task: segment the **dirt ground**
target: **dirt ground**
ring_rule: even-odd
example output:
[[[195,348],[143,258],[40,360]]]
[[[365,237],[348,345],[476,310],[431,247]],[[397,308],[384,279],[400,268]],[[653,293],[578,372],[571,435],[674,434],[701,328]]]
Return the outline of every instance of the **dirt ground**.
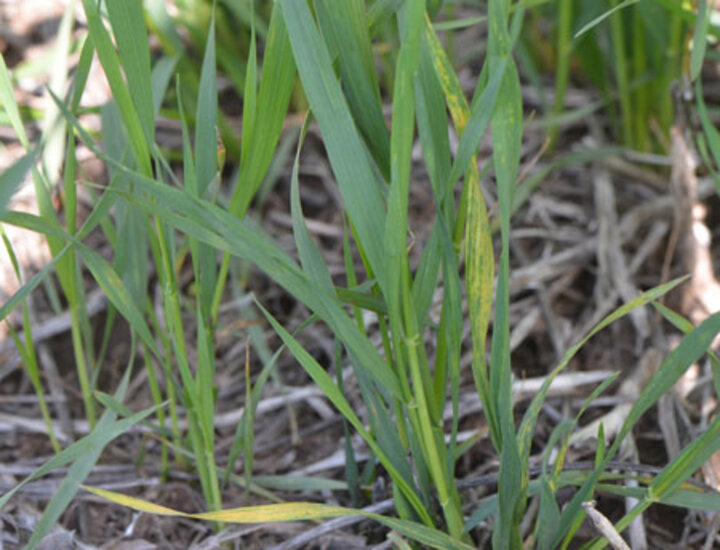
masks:
[[[669,156],[600,154],[613,143],[602,110],[565,125],[555,153],[546,151],[545,130],[534,120],[541,106],[535,88],[524,89],[526,118],[521,189],[530,194],[512,218],[511,339],[518,412],[566,350],[607,314],[642,291],[686,273],[690,281],[667,297],[666,304],[697,322],[720,308],[720,289],[715,276],[720,206],[712,181],[695,165],[690,122],[680,120],[669,139]],[[215,534],[209,524],[137,514],[80,492],[43,548],[95,548],[131,550],[216,547],[224,542],[241,548],[386,548],[385,531],[365,522],[335,520],[321,530],[311,522],[231,527]],[[664,356],[680,340],[677,332],[648,307],[611,325],[587,344],[554,385],[537,427],[534,465],[551,431],[562,419],[574,415],[593,388],[613,372],[622,372],[618,382],[591,406],[575,439],[568,462],[579,466],[593,457],[593,421],[603,418],[606,433],[612,433]],[[343,479],[344,454],[342,419],[288,354],[278,364],[279,379],[267,385],[256,417],[255,474],[293,474]],[[221,317],[217,345],[217,459],[225,465],[245,396],[244,359],[247,321],[238,315],[250,291],[290,329],[299,326],[309,312],[258,272],[251,271],[244,294],[228,301]],[[138,427],[109,444],[86,483],[131,493],[151,501],[195,513],[204,510],[198,479],[191,470],[174,467],[162,483],[158,441]],[[52,456],[36,397],[5,327],[0,334],[0,494],[6,491]],[[689,370],[675,390],[644,418],[621,457],[653,471],[678,453],[716,415],[717,405],[707,364],[699,364]],[[53,415],[67,439],[87,433],[74,367],[68,315],[54,313],[48,291],[41,286],[31,299],[32,319]],[[311,128],[300,171],[304,212],[338,284],[343,284],[342,222],[338,196],[317,128]],[[461,438],[479,437],[479,442],[461,460],[456,473],[469,513],[494,489],[493,476],[498,471],[471,376],[469,339],[465,333],[461,390]],[[64,4],[56,0],[0,2],[0,49],[11,69],[49,52]],[[657,505],[647,513],[633,536],[646,539],[648,548],[720,548],[717,516]],[[46,502],[56,491],[66,470],[60,469],[22,490],[0,514],[0,548],[19,548],[32,531]],[[285,165],[265,201],[252,212],[266,230],[292,252],[288,178],[290,167]],[[416,262],[429,233],[433,203],[418,148],[410,199]],[[40,236],[7,227],[27,278],[49,261],[49,252]],[[128,328],[118,322],[99,384],[103,391],[113,390],[130,351]],[[304,330],[301,343],[324,365],[333,364],[334,342],[320,325]],[[20,103],[40,108],[47,106],[43,74],[22,78],[17,93]],[[128,393],[127,407],[137,411],[152,404],[145,373],[139,368]],[[0,170],[23,154],[10,128],[0,128]],[[104,326],[108,304],[88,278],[88,309],[95,325]],[[226,507],[266,502],[231,482],[222,495]],[[0,255],[0,300],[6,300],[18,288],[8,259]],[[85,178],[100,182],[106,177],[103,166],[82,146],[79,151]],[[565,107],[573,110],[597,99],[594,89],[578,86],[569,90]],[[348,504],[344,493],[279,493],[279,497]],[[84,105],[99,105],[109,98],[105,82],[99,77],[89,83]],[[602,495],[597,506],[613,521],[625,514],[625,501]],[[720,470],[720,456],[704,466],[697,480],[716,488]],[[13,199],[13,208],[34,211],[32,185],[25,185]],[[373,502],[362,503],[382,512],[392,510],[380,481]],[[98,232],[85,241],[107,256],[111,251]],[[159,121],[167,140],[177,140],[177,125]],[[298,119],[289,120],[282,139],[295,140]],[[358,393],[348,366],[345,390],[351,397]],[[482,182],[489,205],[494,212],[492,181]],[[476,74],[467,69],[462,83],[471,93]],[[263,325],[271,350],[278,346],[273,331]],[[480,150],[480,163],[491,154],[488,140]],[[251,357],[252,376],[260,372],[261,360]],[[355,440],[357,456],[364,460],[368,451]],[[577,539],[593,536],[591,526],[585,525]],[[28,124],[29,135],[38,136],[38,125]],[[458,42],[475,40],[470,29]],[[593,153],[590,162],[569,161]],[[17,311],[9,320],[19,327]],[[352,404],[362,413],[359,398]]]

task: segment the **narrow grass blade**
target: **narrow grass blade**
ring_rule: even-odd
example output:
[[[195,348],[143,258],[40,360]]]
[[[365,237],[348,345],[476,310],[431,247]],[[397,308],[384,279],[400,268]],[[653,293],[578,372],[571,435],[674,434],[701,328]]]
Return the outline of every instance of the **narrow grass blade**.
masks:
[[[706,139],[707,145],[715,162],[716,166],[720,166],[720,133],[711,120],[704,100],[701,79],[697,79],[695,85],[695,93],[697,105],[697,112],[703,129],[703,133]],[[716,187],[720,192],[720,181],[714,177]]]
[[[435,22],[433,25],[436,31],[452,31],[469,27],[474,26],[487,21],[487,16],[474,16],[472,17],[466,17],[445,21]]]
[[[473,102],[472,108],[461,138],[449,178],[449,183],[448,187],[452,187],[466,169],[469,161],[475,155],[493,115],[505,73],[509,64],[507,59],[501,59],[496,70],[492,75],[487,85],[477,100]]]
[[[466,521],[465,526],[465,532],[469,532],[478,525],[490,517],[497,514],[498,506],[498,500],[497,495],[492,495],[484,499],[483,503],[478,507],[477,507]]]
[[[450,251],[443,249],[441,242],[444,238],[442,232],[441,224],[453,223],[454,206],[443,200],[447,195],[444,191],[451,165],[451,157],[448,132],[448,118],[443,90],[436,76],[432,54],[425,38],[421,45],[420,60],[415,83],[416,113],[418,133],[439,216],[433,227],[428,241],[425,246],[412,283],[412,299],[419,327],[424,327],[428,321],[427,313],[432,301],[443,256]],[[445,383],[443,373],[436,370],[435,380],[439,384],[441,377]],[[436,387],[435,394],[444,401],[444,385],[442,391]],[[456,252],[454,244],[449,242],[450,250]]]
[[[367,417],[368,431],[374,437],[378,447],[382,449],[385,456],[393,465],[397,472],[403,479],[408,486],[416,487],[416,480],[420,490],[418,495],[428,495],[430,483],[422,483],[428,479],[427,470],[422,453],[416,452],[419,447],[413,448],[410,444],[415,460],[416,471],[414,475],[407,457],[408,447],[399,436],[399,429],[381,395],[367,374],[356,367],[355,369],[357,381],[363,400],[367,407]],[[410,501],[400,496],[407,505],[407,509],[398,508],[399,513],[403,514],[407,511],[403,518],[418,518],[412,510],[413,506]],[[429,509],[430,505],[430,500],[425,497],[422,501],[424,508]],[[351,354],[350,359],[354,366],[359,364]],[[341,392],[339,384],[337,390]]]
[[[692,323],[681,315],[671,310],[658,302],[653,302],[653,306],[665,319],[682,332],[686,334],[692,331],[695,327]],[[711,348],[707,352],[712,372],[716,395],[720,396],[720,359]]]
[[[599,322],[591,331],[576,344],[570,348],[560,362],[549,375],[527,409],[518,432],[518,439],[522,455],[526,461],[529,456],[532,439],[535,429],[535,423],[550,386],[557,375],[568,365],[570,361],[586,343],[596,334],[615,321],[625,316],[635,309],[656,300],[686,280],[687,276],[670,281],[647,291],[619,308]]]
[[[26,548],[35,549],[50,531],[74,497],[78,490],[79,486],[88,476],[98,460],[105,446],[111,439],[104,442],[100,441],[96,442],[77,457],[50,501],[45,508],[41,517],[34,529]],[[91,438],[94,432],[107,430],[111,431],[120,422],[115,422],[116,416],[112,411],[105,411],[96,427],[84,440]],[[132,357],[116,392],[116,397],[120,400],[124,399],[132,370]],[[158,407],[154,407],[136,415],[146,415],[151,413]],[[67,452],[69,448],[59,454]],[[137,422],[143,419],[138,417]],[[113,438],[120,434],[116,433]],[[56,454],[54,458],[60,456]]]
[[[345,462],[344,473],[345,471],[346,488],[349,494],[352,507],[358,507],[360,500],[360,471],[352,440],[351,426],[347,420],[343,418],[342,424],[344,441]],[[335,339],[334,367],[337,383],[338,390],[345,396],[342,364],[343,352],[343,348],[339,340]]]
[[[708,318],[686,335],[678,346],[667,357],[647,384],[634,404],[608,453],[610,457],[618,450],[622,440],[630,431],[644,413],[656,403],[658,399],[672,387],[689,366],[705,354],[715,336],[720,332],[720,313],[716,313]]]
[[[307,228],[303,214],[300,200],[299,179],[299,173],[300,155],[308,127],[311,119],[308,115],[301,131],[298,143],[297,151],[293,165],[291,176],[291,193],[290,200],[293,234],[299,257],[304,270],[312,280],[331,294],[335,293],[332,279],[324,259]]]
[[[78,241],[58,227],[42,218],[29,214],[12,212],[7,214],[5,222],[21,227],[70,242],[80,255],[100,286],[113,304],[128,320],[132,327],[136,330],[143,341],[154,354],[160,356],[144,318],[121,279],[108,263],[97,253]]]
[[[131,196],[126,198],[140,208],[194,237],[221,250],[251,261],[268,273],[272,274],[273,278],[322,317],[384,389],[394,395],[400,395],[400,388],[398,380],[369,341],[358,329],[343,310],[338,300],[317,289],[297,267],[279,245],[250,222],[245,223],[213,204],[190,196],[186,192],[161,184],[116,162],[97,148],[88,134],[78,123],[72,114],[64,110],[64,114],[73,125],[90,149],[107,163],[135,177],[135,185],[142,188],[155,202],[140,201]]]
[[[37,150],[32,150],[16,161],[0,175],[0,221],[4,217],[7,207],[12,197],[26,178],[36,161],[37,157]]]
[[[552,493],[555,505],[557,501],[557,491],[562,486],[561,481],[566,457],[570,446],[571,436],[580,419],[584,414],[589,406],[613,383],[618,379],[619,372],[608,378],[596,387],[586,399],[570,425],[562,445],[555,456],[551,474],[547,481],[548,487]],[[563,516],[559,511],[556,518],[553,511],[552,528],[548,528],[546,523],[537,526],[538,537],[546,548],[553,548],[553,542],[565,536],[567,541],[572,538],[574,525],[563,525]],[[605,455],[605,440],[602,422],[598,428],[596,456],[596,464],[600,464]],[[547,464],[543,469],[543,477],[546,478]],[[545,505],[554,508],[554,504],[546,503]]]
[[[403,294],[408,290],[409,283],[408,278],[407,236],[408,228],[408,200],[410,175],[411,151],[414,136],[415,102],[413,85],[414,75],[419,64],[420,42],[421,37],[417,13],[419,13],[418,2],[410,2],[405,15],[403,35],[397,63],[394,88],[391,142],[391,185],[388,200],[388,211],[384,227],[383,249],[385,253],[388,279],[383,291],[388,308],[394,338],[399,339],[401,335],[408,337],[412,336],[414,319],[408,319],[402,309],[412,305],[403,303],[409,297]],[[364,248],[367,243],[361,238]],[[419,408],[424,409],[423,404],[419,404]]]
[[[244,460],[243,471],[246,484],[246,498],[249,494],[249,489],[253,478],[254,448],[254,432],[255,404],[253,398],[253,389],[251,381],[250,364],[250,351],[249,340],[246,344],[245,371],[245,409],[243,413],[244,432],[243,442]]]
[[[662,504],[688,509],[716,512],[720,511],[720,493],[716,492],[704,491],[693,484],[688,483],[681,485],[681,488],[668,495],[659,502]],[[640,500],[647,496],[648,492],[647,487],[633,487],[625,485],[602,483],[597,483],[597,490],[604,493],[625,497],[631,497]]]
[[[48,408],[43,385],[40,376],[40,371],[34,344],[32,327],[27,302],[23,300],[22,307],[22,317],[23,337],[21,338],[11,324],[6,323],[6,327],[10,333],[38,398],[38,402],[51,444],[56,453],[62,450],[57,438]],[[23,277],[19,263],[13,247],[0,223],[0,235],[18,281],[22,286]]]
[[[71,110],[74,112],[78,109],[86,86],[95,52],[92,40],[86,35],[83,41],[79,60],[75,68],[75,73],[72,82],[72,91],[70,105]]]
[[[540,478],[540,502],[534,537],[538,550],[549,550],[560,520],[560,510],[555,495],[555,484],[548,472],[549,461],[559,441],[564,437],[569,437],[573,427],[573,421],[565,420],[555,427],[551,433],[542,455],[542,472]]]
[[[164,56],[156,61],[153,67],[151,76],[153,101],[153,110],[155,118],[158,115],[167,91],[170,85],[172,78],[175,73],[179,59],[179,56]]]
[[[561,0],[558,5],[558,17],[556,45],[557,59],[557,63],[555,73],[555,100],[552,109],[552,115],[555,119],[563,113],[567,88],[569,79],[570,63],[572,56],[572,47],[571,29],[573,14],[573,0]],[[559,126],[552,126],[549,132],[550,148],[554,151],[559,129]]]
[[[436,406],[435,417],[440,418],[444,407],[447,382],[438,377],[444,370],[448,371],[446,377],[450,382],[450,392],[452,408],[451,437],[449,449],[447,471],[447,478],[451,480],[455,479],[455,465],[458,458],[457,447],[457,435],[459,427],[459,389],[461,376],[460,365],[463,326],[462,287],[459,272],[458,260],[454,248],[449,228],[443,218],[437,221],[441,228],[442,242],[441,248],[444,254],[442,269],[444,285],[443,308],[445,315],[441,321],[440,334],[438,339],[445,347],[445,369],[436,363],[436,370],[434,383],[435,399]]]
[[[268,32],[267,24],[255,13],[253,2],[248,2],[249,6],[244,5],[244,3],[239,3],[232,0],[219,0],[225,6],[232,12],[235,17],[247,27],[257,27],[257,32],[261,38],[265,38]]]
[[[71,244],[66,244],[51,260],[17,291],[0,306],[0,321],[4,320],[15,308],[24,301],[30,293],[52,273],[57,263],[71,248]],[[3,221],[7,222],[7,216]]]
[[[574,38],[577,39],[598,25],[614,13],[619,11],[639,2],[641,0],[624,0],[590,21],[584,25],[575,33]]]
[[[147,253],[147,220],[142,212],[121,201],[115,206],[115,216],[116,236],[113,243],[114,255],[114,267],[126,285],[136,304],[142,309],[146,298],[148,270]],[[127,160],[129,146],[125,138],[119,113],[114,103],[110,103],[101,109],[103,145],[108,154],[120,162]],[[113,185],[126,191],[132,189],[131,179],[125,174],[110,167],[108,169]]]
[[[693,46],[691,56],[691,63],[690,72],[692,80],[696,80],[700,74],[705,55],[706,46],[711,5],[707,0],[698,0],[697,5],[697,19],[693,36]]]
[[[151,415],[158,407],[152,407],[124,419],[117,421],[112,421],[112,415],[108,413],[102,417],[95,429],[89,434],[54,456],[34,472],[3,495],[0,499],[0,510],[4,507],[11,498],[23,487],[49,473],[56,468],[60,468],[84,456],[95,453],[117,437],[127,432],[132,426]],[[103,421],[104,417],[109,420]]]
[[[716,418],[706,431],[685,448],[681,453],[656,476],[648,487],[640,501],[635,507],[618,521],[615,527],[620,533],[624,530],[641,514],[653,504],[662,502],[679,489],[686,480],[702,466],[720,447],[720,418]],[[604,542],[601,540],[590,546],[590,550],[598,550],[604,546]]]
[[[141,338],[146,346],[154,353],[156,357],[161,357],[141,312],[123,282],[112,268],[99,254],[84,246],[77,246],[78,252],[98,283],[115,307],[128,321]]]
[[[242,419],[238,424],[235,432],[232,445],[228,454],[227,464],[223,476],[223,484],[226,484],[231,477],[234,466],[241,452],[247,453],[252,444],[252,436],[246,432],[252,427],[246,416],[254,417],[256,409],[261,397],[264,387],[274,370],[281,353],[286,349],[281,345],[272,355],[266,343],[264,331],[260,326],[251,326],[249,330],[252,343],[264,364],[261,371],[257,376],[249,399],[246,398],[245,408]],[[317,316],[312,315],[296,329],[299,333],[310,324],[317,321]],[[255,320],[254,311],[248,319]]]
[[[286,345],[309,375],[322,390],[329,399],[360,434],[387,470],[417,513],[427,525],[432,525],[432,521],[413,488],[407,483],[394,464],[386,455],[382,448],[378,445],[372,435],[368,433],[348,402],[327,373],[307,351],[303,349],[293,337],[258,303],[258,306]]]
[[[567,522],[579,512],[580,503],[588,498],[590,490],[601,472],[618,451],[623,440],[646,411],[656,403],[658,399],[672,387],[689,366],[703,355],[715,336],[720,330],[720,314],[715,314],[707,319],[700,325],[683,338],[679,346],[672,351],[663,362],[641,393],[626,418],[613,443],[591,478],[578,492],[563,513],[563,518]],[[695,455],[689,454],[682,454],[686,459]]]
[[[7,66],[5,62],[4,56],[0,55],[0,105],[7,115],[12,126],[22,146],[27,150],[30,145],[20,114],[15,97],[13,86]]]
[[[619,12],[614,12],[610,17],[609,23],[612,46],[612,61],[620,107],[620,130],[623,144],[627,147],[632,146],[632,131],[633,127],[632,114],[632,105],[630,87],[630,75],[626,42],[627,38],[624,26],[624,19]],[[619,0],[611,0],[613,5],[619,4]]]
[[[250,148],[249,144],[251,143],[255,125],[255,121],[257,113],[257,73],[258,73],[255,29],[254,18],[253,16],[251,27],[250,47],[246,67],[245,82],[243,98],[243,113],[241,167],[248,161],[247,155]],[[254,3],[251,3],[251,9],[254,13]]]
[[[279,159],[283,159],[283,144],[277,147],[295,80],[296,69],[287,33],[279,7],[274,4],[269,30],[265,43],[263,74],[259,92],[257,88],[257,59],[253,3],[251,7],[252,25],[245,79],[243,103],[243,121],[239,177],[229,205],[229,212],[242,219],[265,178],[274,179],[269,171],[274,152]],[[229,267],[229,257],[225,256],[221,266],[212,306],[213,319],[216,319]],[[262,125],[263,131],[255,132],[257,120]]]

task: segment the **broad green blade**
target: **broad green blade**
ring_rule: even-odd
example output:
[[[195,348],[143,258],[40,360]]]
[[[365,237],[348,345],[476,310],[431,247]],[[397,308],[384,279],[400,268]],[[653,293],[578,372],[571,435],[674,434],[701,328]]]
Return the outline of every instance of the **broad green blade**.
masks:
[[[157,116],[163,102],[179,60],[179,56],[164,56],[155,62],[153,67],[151,79],[152,79],[153,108],[154,116]]]
[[[242,136],[241,167],[248,161],[248,153],[253,136],[257,111],[257,94],[258,96],[257,83],[258,71],[254,17],[253,17],[251,29],[250,46],[247,62],[243,98],[243,110],[242,115],[243,119]],[[251,3],[251,9],[254,9],[254,3]]]
[[[91,0],[83,0],[83,4],[88,23],[89,34],[92,40],[119,109],[137,165],[143,174],[148,175],[152,173],[150,162],[149,147],[142,121],[123,77],[120,61],[114,47],[111,39],[100,17],[99,5]],[[152,116],[152,98],[150,92],[150,113]],[[148,86],[149,84],[149,64],[148,66]]]
[[[218,151],[217,137],[218,113],[218,102],[217,79],[215,48],[215,18],[214,13],[210,23],[201,72],[196,114],[195,141],[195,160],[198,196],[203,196],[208,186],[215,177],[218,169],[217,155]]]
[[[116,205],[115,215],[116,235],[113,243],[114,255],[114,265],[137,305],[142,309],[146,300],[148,271],[147,252],[147,220],[143,213],[122,201]],[[115,104],[111,102],[101,109],[101,115],[103,144],[105,151],[119,162],[126,160],[129,153],[129,146],[122,130],[122,122]],[[127,192],[131,189],[131,180],[127,175],[108,166],[108,171],[113,185]]]
[[[142,188],[155,202],[140,201],[132,195],[125,198],[142,209],[216,249],[233,254],[252,262],[271,275],[282,286],[288,289],[293,295],[319,314],[351,351],[355,354],[385,391],[399,396],[401,392],[398,380],[374,347],[348,316],[336,298],[318,290],[297,267],[280,246],[250,222],[242,222],[214,204],[192,197],[185,192],[157,182],[113,160],[95,146],[92,139],[69,111],[60,104],[62,113],[74,127],[87,146],[105,162],[135,178],[135,185]],[[63,233],[57,233],[62,238],[66,238]]]
[[[373,271],[382,288],[385,283],[385,267],[386,261],[382,233],[385,226],[385,210],[382,197],[384,186],[370,164],[368,156],[334,72],[327,48],[304,0],[282,0],[277,4],[281,7],[305,93],[322,132],[326,149],[348,212]]]
[[[300,200],[299,177],[300,154],[310,120],[308,116],[301,132],[291,175],[291,195],[290,200],[293,234],[299,257],[304,270],[314,282],[331,294],[335,294],[333,282],[325,261],[319,249],[315,243],[305,223]]]
[[[368,24],[372,35],[375,35],[383,24],[403,6],[405,0],[375,0],[370,7],[368,14]]]
[[[415,80],[415,88],[418,131],[426,166],[437,204],[443,205],[442,198],[446,195],[441,190],[448,179],[451,163],[450,148],[448,130],[448,119],[443,90],[435,72],[435,66],[432,52],[426,35],[422,43],[418,73]]]
[[[492,75],[487,85],[477,100],[473,102],[472,108],[459,144],[458,149],[449,178],[448,186],[452,187],[466,169],[469,161],[476,153],[482,139],[493,116],[498,96],[501,91],[501,84],[505,77],[505,72],[509,64],[508,59],[504,58],[499,61],[497,69]]]
[[[468,181],[468,212],[466,228],[466,277],[465,281],[473,347],[472,371],[475,383],[491,430],[492,438],[497,446],[500,441],[500,428],[494,401],[490,392],[486,355],[486,344],[492,308],[492,300],[494,277],[494,256],[491,231],[486,206],[478,181]]]
[[[503,76],[491,119],[493,144],[493,162],[495,169],[501,229],[501,250],[496,291],[495,312],[491,349],[490,374],[491,397],[495,400],[500,426],[501,446],[498,514],[496,527],[492,537],[495,549],[508,544],[512,547],[522,546],[520,527],[526,504],[527,484],[527,470],[516,437],[513,410],[512,385],[512,373],[510,364],[509,325],[509,261],[510,217],[520,158],[523,129],[522,99],[518,74],[512,57],[507,61],[512,49],[512,40],[507,27],[508,23],[507,3],[502,0],[489,0],[489,18],[488,68],[490,79],[498,72],[502,72]]]
[[[127,79],[127,87],[134,105],[147,142],[151,143],[154,139],[155,130],[149,42],[144,19],[142,0],[125,0],[121,2],[111,1],[106,3],[109,18],[118,47],[123,71]]]
[[[8,69],[5,62],[4,56],[0,55],[0,105],[7,115],[11,125],[23,147],[27,150],[30,145],[20,114],[15,97],[13,86]]]
[[[706,0],[698,0],[697,5],[697,19],[693,36],[693,45],[691,57],[691,62],[690,73],[693,80],[697,79],[700,74],[705,56],[707,41],[708,28],[711,9],[711,4]]]
[[[340,2],[333,0],[316,0],[315,11],[322,31],[331,52],[338,51],[340,75],[348,105],[358,128],[364,137],[368,148],[386,179],[390,178],[390,138],[383,114],[376,69],[373,57],[364,0],[347,0]]]
[[[232,214],[242,218],[259,188],[268,170],[280,136],[295,82],[296,68],[284,20],[278,3],[274,3],[268,34],[265,44],[263,69],[258,92],[256,112],[251,132],[247,133],[243,130],[242,164],[229,209]],[[255,132],[256,127],[263,130]]]
[[[32,150],[16,161],[0,175],[0,221],[4,216],[8,205],[12,197],[26,178],[31,169],[35,164],[37,156],[37,150]]]

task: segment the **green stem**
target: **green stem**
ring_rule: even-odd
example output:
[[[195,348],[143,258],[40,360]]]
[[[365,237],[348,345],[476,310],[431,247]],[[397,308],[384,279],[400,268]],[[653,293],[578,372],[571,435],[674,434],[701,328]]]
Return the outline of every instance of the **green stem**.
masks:
[[[555,100],[552,113],[555,119],[562,113],[564,106],[564,102],[569,80],[569,71],[572,46],[572,37],[571,33],[573,0],[560,0],[558,8],[559,12],[558,17],[558,29],[556,51],[555,96]],[[550,148],[554,149],[557,140],[559,126],[556,124],[549,129]]]
[[[633,145],[632,126],[632,104],[628,76],[628,71],[626,57],[626,48],[623,24],[624,11],[622,10],[614,13],[610,17],[610,22],[611,38],[613,46],[614,63],[621,113],[621,131],[623,144],[629,147]],[[619,0],[612,0],[612,6],[618,4]]]
[[[677,78],[680,73],[681,65],[681,59],[680,48],[683,32],[683,23],[682,18],[678,10],[672,12],[670,27],[670,37],[666,54],[666,61],[662,81],[660,88],[660,119],[661,127],[665,136],[669,135],[670,128],[673,122],[673,99],[671,91],[672,82]]]
[[[454,484],[446,478],[446,469],[445,444],[441,427],[439,430],[434,429],[430,415],[430,404],[423,388],[423,377],[421,371],[417,348],[420,337],[416,332],[406,340],[406,346],[411,377],[413,381],[414,397],[417,406],[415,410],[418,417],[420,429],[418,433],[431,474],[437,488],[438,496],[451,536],[461,539],[465,538],[464,532],[464,524],[457,494]]]
[[[85,359],[81,334],[80,304],[76,303],[70,307],[71,323],[71,332],[72,344],[76,363],[76,367],[87,418],[91,430],[94,429],[96,422],[96,416],[92,393],[92,388],[89,380],[87,363]]]
[[[634,93],[635,98],[633,111],[634,115],[634,142],[637,148],[641,150],[649,150],[650,141],[648,121],[649,116],[648,101],[648,84],[638,85]],[[647,54],[645,48],[645,29],[642,20],[642,16],[639,10],[634,9],[632,13],[633,19],[633,70],[634,78],[642,78],[647,72]]]

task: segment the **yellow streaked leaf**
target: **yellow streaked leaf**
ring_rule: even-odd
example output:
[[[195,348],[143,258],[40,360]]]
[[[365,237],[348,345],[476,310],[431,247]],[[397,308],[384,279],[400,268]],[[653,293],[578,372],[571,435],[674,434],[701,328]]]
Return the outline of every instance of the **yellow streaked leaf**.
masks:
[[[116,492],[84,485],[80,485],[84,490],[115,503],[138,511],[145,512],[157,515],[189,517],[194,515],[178,511],[170,508],[145,501],[131,496]]]
[[[83,489],[98,496],[120,505],[142,512],[158,515],[183,517],[228,523],[258,523],[307,520],[363,514],[357,510],[308,502],[294,502],[234,508],[202,513],[187,513],[117,492],[83,485]]]
[[[187,513],[148,502],[141,499],[108,490],[82,485],[82,488],[91,493],[115,503],[138,511],[160,515],[181,517],[227,523],[266,523],[288,521],[309,520],[359,515],[376,521],[428,547],[450,550],[471,550],[472,547],[436,529],[408,521],[360,510],[311,502],[296,502],[243,507],[196,514]]]
[[[308,502],[289,502],[283,503],[245,507],[222,510],[193,515],[194,518],[231,523],[257,523],[307,520],[354,515],[358,515],[357,511],[351,509]]]

